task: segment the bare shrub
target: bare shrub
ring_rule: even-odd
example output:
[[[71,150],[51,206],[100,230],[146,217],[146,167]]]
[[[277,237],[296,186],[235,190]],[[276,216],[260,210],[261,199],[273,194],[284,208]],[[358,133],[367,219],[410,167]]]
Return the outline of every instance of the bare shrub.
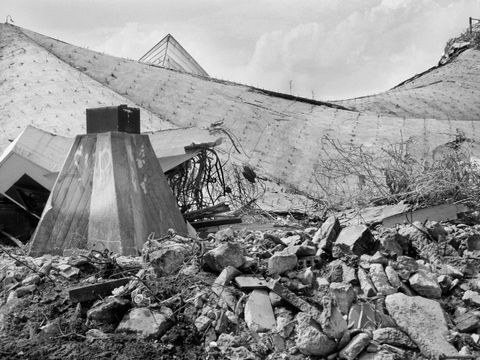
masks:
[[[458,136],[455,140],[445,145],[433,156],[428,159],[418,159],[408,152],[407,143],[403,141],[378,148],[374,151],[362,145],[351,144],[346,145],[337,140],[327,136],[323,139],[325,145],[323,149],[324,154],[315,170],[315,178],[323,197],[329,201],[329,207],[333,209],[343,209],[351,207],[396,203],[401,200],[423,207],[449,201],[478,202],[480,198],[480,168],[471,157],[470,153],[462,143],[469,143],[466,139]]]

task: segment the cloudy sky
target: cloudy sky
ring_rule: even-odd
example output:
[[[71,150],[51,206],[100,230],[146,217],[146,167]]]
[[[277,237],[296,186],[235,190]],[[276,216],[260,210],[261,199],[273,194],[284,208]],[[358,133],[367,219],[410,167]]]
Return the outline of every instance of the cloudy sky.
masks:
[[[169,32],[175,37],[211,76],[311,98],[328,100],[367,95],[388,89],[407,78],[436,64],[442,54],[446,41],[462,32],[468,26],[468,16],[480,18],[480,0],[168,0],[1,0],[0,16],[11,15],[16,25],[78,45],[113,55],[137,59]]]

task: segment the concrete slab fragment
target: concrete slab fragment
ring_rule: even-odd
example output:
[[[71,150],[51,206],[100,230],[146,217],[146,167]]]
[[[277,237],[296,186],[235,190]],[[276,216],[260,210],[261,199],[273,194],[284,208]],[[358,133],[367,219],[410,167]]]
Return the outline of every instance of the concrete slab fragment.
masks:
[[[260,332],[270,331],[276,328],[276,323],[274,313],[272,308],[267,290],[256,289],[252,291],[245,305],[245,320],[250,330]]]

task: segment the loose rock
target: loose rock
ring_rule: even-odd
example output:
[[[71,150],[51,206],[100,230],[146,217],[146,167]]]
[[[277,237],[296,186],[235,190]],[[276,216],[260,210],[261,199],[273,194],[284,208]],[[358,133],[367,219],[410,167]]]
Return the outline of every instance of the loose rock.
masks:
[[[363,225],[355,225],[353,226],[349,226],[341,230],[335,243],[334,247],[338,248],[338,251],[342,253],[347,254],[355,255],[359,256],[363,254],[373,254],[377,250],[378,246],[374,239],[372,234],[367,226]]]
[[[299,313],[296,318],[297,322],[297,330],[296,345],[300,352],[305,355],[326,356],[334,352],[336,348],[336,343],[321,331],[320,327],[305,313]]]
[[[398,346],[410,348],[417,348],[416,344],[409,338],[407,334],[396,328],[387,327],[379,329],[373,331],[373,340],[380,344],[388,344],[394,346]]]
[[[205,253],[204,258],[205,263],[211,270],[215,272],[220,273],[225,267],[230,266],[237,268],[241,267],[245,262],[245,257],[243,253],[243,250],[239,244],[233,243],[228,242],[219,246],[216,248]]]
[[[173,312],[168,308],[162,307],[160,312],[146,308],[132,308],[129,313],[125,315],[115,331],[117,332],[131,332],[136,333],[143,338],[160,338],[173,324],[172,320]]]
[[[346,347],[340,352],[339,357],[343,359],[350,360],[354,360],[363,350],[369,343],[371,339],[369,335],[365,333],[360,333],[354,337]]]
[[[282,252],[277,252],[273,254],[273,256],[269,258],[268,263],[268,271],[270,275],[278,274],[282,274],[286,272],[294,269],[297,264],[298,259],[296,255],[287,251],[288,252],[280,251]]]
[[[457,351],[448,341],[448,329],[446,320],[442,309],[436,301],[417,296],[413,297],[409,297],[401,293],[397,293],[386,297],[386,306],[390,315],[395,321],[400,329],[407,334],[418,347],[424,356],[437,358],[441,355],[457,355]]]
[[[356,296],[353,288],[351,284],[337,283],[330,283],[330,291],[341,313],[345,315],[348,314],[351,305],[355,300]]]
[[[441,289],[439,285],[434,276],[420,269],[416,274],[412,275],[409,280],[410,286],[419,294],[426,297],[431,298],[440,298],[442,293]]]
[[[371,264],[370,271],[370,276],[378,294],[383,295],[389,295],[395,293],[396,289],[391,286],[389,282],[386,274],[383,268],[383,265],[379,264]]]

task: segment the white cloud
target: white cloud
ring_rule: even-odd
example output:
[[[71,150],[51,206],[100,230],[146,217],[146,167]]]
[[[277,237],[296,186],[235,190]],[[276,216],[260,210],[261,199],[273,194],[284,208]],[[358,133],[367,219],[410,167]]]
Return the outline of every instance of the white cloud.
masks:
[[[346,14],[339,11],[323,15],[330,18],[328,22],[330,26],[325,26],[322,20],[296,25],[287,30],[269,32],[261,35],[256,44],[254,53],[245,69],[247,76],[246,81],[262,87],[271,88],[285,92],[289,92],[289,80],[293,81],[293,92],[300,95],[310,97],[313,90],[320,98],[337,98],[364,95],[386,89],[405,79],[434,65],[439,59],[444,46],[449,37],[456,35],[467,26],[468,16],[480,11],[480,1],[384,0],[380,2],[369,1],[370,7],[360,5]]]

